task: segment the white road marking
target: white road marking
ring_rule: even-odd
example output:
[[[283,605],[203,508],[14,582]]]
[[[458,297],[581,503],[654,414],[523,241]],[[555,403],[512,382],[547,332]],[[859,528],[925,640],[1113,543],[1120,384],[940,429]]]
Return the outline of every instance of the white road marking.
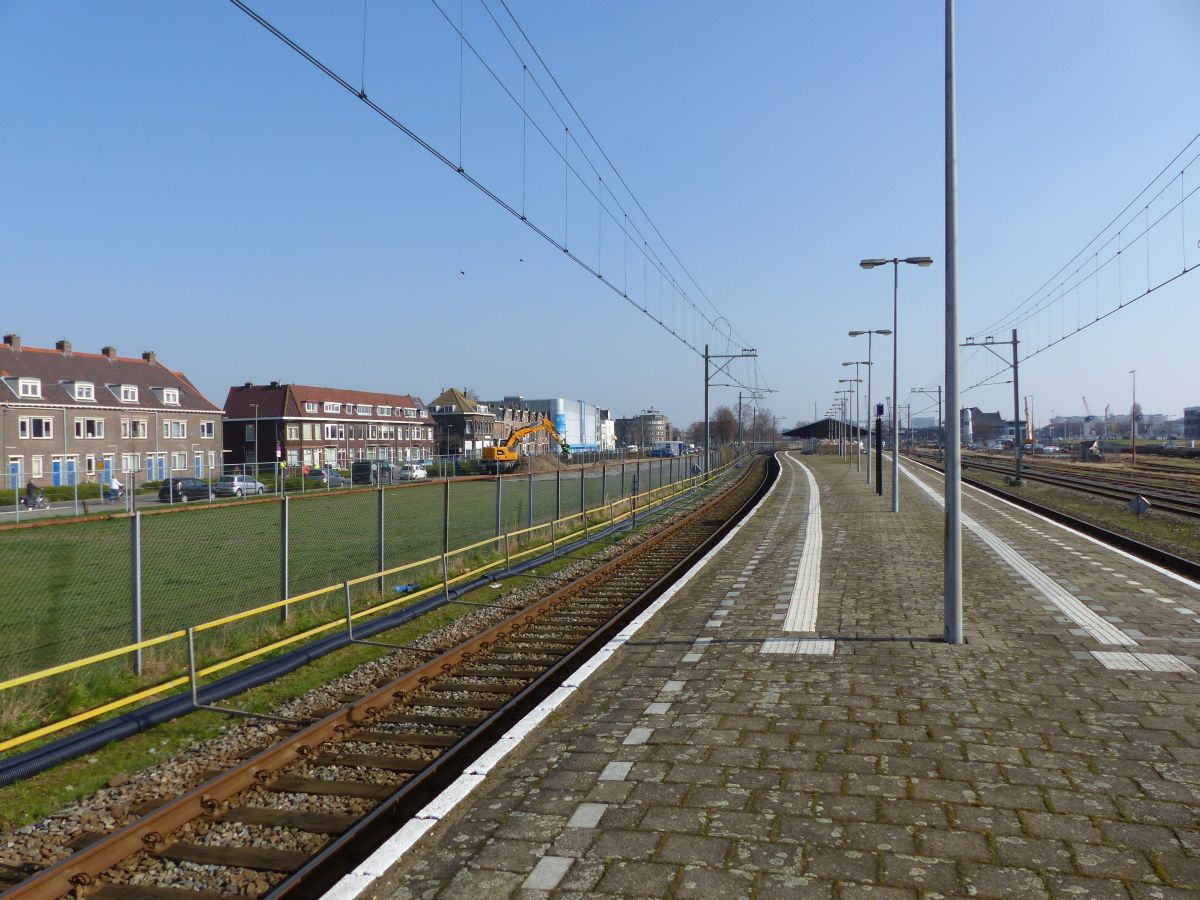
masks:
[[[556,889],[575,860],[571,857],[543,856],[538,862],[521,887],[526,890],[549,891]]]
[[[1094,612],[1068,591],[1029,562],[1004,540],[964,512],[961,516],[962,524],[995,553],[1015,572],[1035,588],[1051,603],[1100,644],[1136,646],[1136,641]],[[902,472],[940,506],[944,506],[945,500],[938,492],[906,468]]]
[[[819,486],[811,471],[804,464],[788,456],[788,461],[801,469],[806,476],[809,498],[803,547],[800,563],[790,596],[789,609],[784,622],[784,630],[790,632],[810,632],[815,630],[819,602],[820,584],[820,569],[823,538]]]
[[[818,655],[834,655],[835,643],[834,639],[818,639],[810,638],[804,639],[770,638],[765,640],[760,649],[760,653],[769,654]]]
[[[1195,673],[1193,669],[1175,656],[1168,654],[1135,653],[1120,651],[1091,651],[1093,656],[1107,668],[1121,670]]]

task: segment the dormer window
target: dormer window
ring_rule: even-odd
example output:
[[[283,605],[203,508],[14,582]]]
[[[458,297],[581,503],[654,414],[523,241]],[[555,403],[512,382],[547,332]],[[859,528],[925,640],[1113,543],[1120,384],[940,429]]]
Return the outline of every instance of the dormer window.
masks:
[[[314,413],[318,412],[318,403],[314,401],[306,401],[304,404],[304,408],[305,412],[310,413]]]
[[[74,399],[77,401],[95,401],[95,395],[94,384],[90,382],[81,382],[74,382]]]
[[[386,406],[377,406],[376,409],[377,414],[382,417],[390,417],[392,413],[392,407],[384,405]]]
[[[357,413],[361,415],[370,415],[371,411],[371,406],[368,404],[357,404]]]
[[[332,413],[336,414],[341,412],[341,402],[332,402],[326,401],[323,405],[323,411],[326,413]]]
[[[163,395],[162,402],[166,405],[171,405],[176,406],[180,405],[179,392],[177,389],[164,388],[163,391]]]
[[[18,382],[18,394],[20,398],[40,399],[42,395],[40,378],[29,378],[21,377]]]
[[[119,398],[122,403],[135,403],[139,402],[139,390],[137,386],[124,384],[119,386]]]

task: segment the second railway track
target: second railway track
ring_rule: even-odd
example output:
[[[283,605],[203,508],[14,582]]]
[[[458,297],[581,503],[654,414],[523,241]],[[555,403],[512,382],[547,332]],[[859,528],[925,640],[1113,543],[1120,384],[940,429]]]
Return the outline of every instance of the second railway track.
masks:
[[[413,669],[298,726],[272,746],[245,754],[248,758],[110,834],[96,838],[69,857],[8,888],[5,897],[46,898],[70,895],[107,900],[210,900],[231,895],[318,897],[457,777],[492,744],[681,575],[751,507],[768,487],[775,463],[759,460],[711,501],[620,556]]]

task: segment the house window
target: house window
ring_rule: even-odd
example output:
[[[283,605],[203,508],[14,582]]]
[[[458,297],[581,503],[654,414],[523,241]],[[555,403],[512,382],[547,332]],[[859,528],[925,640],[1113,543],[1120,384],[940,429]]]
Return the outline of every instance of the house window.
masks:
[[[416,409],[410,408],[404,408],[404,418],[415,418],[417,414]]]
[[[390,417],[392,413],[392,408],[389,406],[377,406],[376,409],[378,415],[382,417]]]
[[[30,438],[37,439],[49,439],[53,437],[53,419],[46,417],[19,417],[19,438],[24,439]]]
[[[200,421],[200,436],[202,439],[206,438],[210,439],[215,438],[215,422],[210,420]]]
[[[137,386],[131,385],[121,385],[119,395],[120,401],[126,403],[137,403],[139,400],[139,390]]]
[[[166,405],[172,405],[176,406],[180,405],[179,392],[177,389],[163,389],[163,403]]]
[[[215,451],[208,451],[207,458],[207,464],[210,471],[215,465],[215,460],[216,456]]]
[[[300,439],[300,423],[286,423],[286,438],[290,441],[296,441]]]
[[[357,404],[356,410],[359,415],[370,415],[372,408],[370,404]]]
[[[74,385],[74,399],[77,401],[95,401],[94,388],[94,384],[90,382],[76,382]]]
[[[122,472],[127,473],[137,472],[140,468],[140,454],[122,454]]]
[[[31,477],[36,479],[44,477],[43,457],[40,455],[35,455],[31,457]]]
[[[135,419],[121,418],[121,437],[124,439],[144,439],[148,437],[148,421],[144,419]]]
[[[319,434],[319,428],[311,423],[305,422],[302,429],[303,440],[310,441],[314,439],[315,434]]]
[[[182,451],[171,452],[171,466],[172,470],[183,470],[188,468],[187,459],[187,453]]]
[[[318,406],[317,402],[313,401],[306,401],[304,405],[305,412],[312,413],[316,413],[318,410]]]
[[[74,420],[75,430],[75,437],[82,439],[102,439],[104,436],[104,420],[92,418],[77,418]]]
[[[325,440],[334,440],[338,439],[338,426],[334,424],[324,424],[324,432],[323,436]]]
[[[187,437],[187,424],[186,420],[163,420],[163,438],[173,438],[178,439]]]
[[[332,402],[326,401],[323,405],[323,411],[326,413],[332,413],[336,414],[341,412],[341,402]]]
[[[369,426],[368,433],[368,439],[375,440],[379,439],[380,426],[373,424]]]
[[[42,397],[40,379],[36,378],[19,378],[18,383],[18,395],[22,398],[32,398],[36,399]]]

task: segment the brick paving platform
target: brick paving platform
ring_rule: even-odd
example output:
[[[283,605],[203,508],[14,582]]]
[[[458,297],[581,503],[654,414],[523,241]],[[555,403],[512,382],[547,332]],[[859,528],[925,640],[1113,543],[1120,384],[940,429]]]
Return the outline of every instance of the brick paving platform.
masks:
[[[844,460],[796,456],[786,459],[775,490],[720,553],[560,708],[537,727],[470,795],[361,895],[381,898],[551,896],[792,897],[927,896],[1184,897],[1200,889],[1200,589],[978,492],[964,488],[965,646],[941,644],[942,519],[939,477],[915,467],[903,480],[900,514],[889,513],[889,484],[880,498]]]

